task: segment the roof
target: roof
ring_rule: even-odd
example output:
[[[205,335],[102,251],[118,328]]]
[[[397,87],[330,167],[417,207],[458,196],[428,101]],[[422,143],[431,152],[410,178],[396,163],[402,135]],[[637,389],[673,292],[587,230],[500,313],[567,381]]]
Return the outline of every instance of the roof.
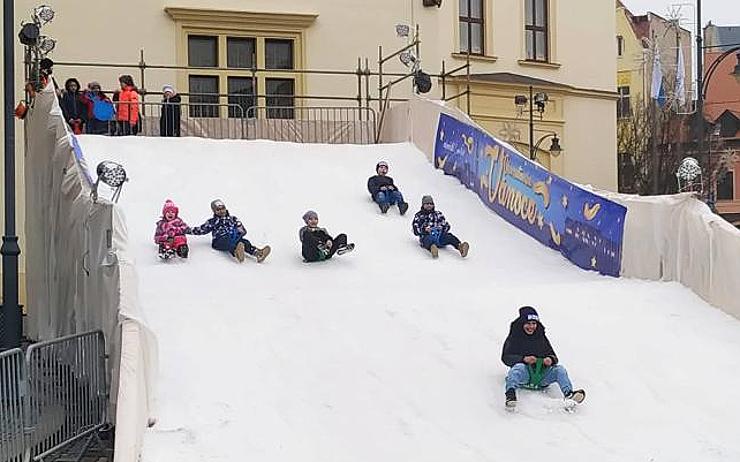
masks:
[[[709,39],[706,44],[708,46],[718,46],[711,51],[726,51],[740,43],[740,26],[717,26],[710,23],[705,29],[705,33]]]

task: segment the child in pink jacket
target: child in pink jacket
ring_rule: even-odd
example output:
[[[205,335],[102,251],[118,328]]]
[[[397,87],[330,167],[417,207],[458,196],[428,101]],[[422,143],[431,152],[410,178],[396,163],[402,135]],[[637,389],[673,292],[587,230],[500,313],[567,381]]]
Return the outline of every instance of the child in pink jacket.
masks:
[[[165,203],[162,210],[162,217],[157,223],[154,238],[155,243],[159,245],[159,254],[160,258],[167,259],[177,255],[183,258],[187,258],[189,249],[187,243],[187,239],[185,235],[185,230],[189,228],[186,223],[178,217],[178,208],[169,198]]]

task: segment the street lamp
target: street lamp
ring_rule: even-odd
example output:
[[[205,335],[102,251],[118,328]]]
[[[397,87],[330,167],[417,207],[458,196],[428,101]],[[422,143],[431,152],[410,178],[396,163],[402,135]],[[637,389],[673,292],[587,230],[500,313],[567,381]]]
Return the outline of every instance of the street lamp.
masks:
[[[549,96],[543,92],[538,92],[534,94],[532,86],[529,86],[529,97],[522,95],[515,95],[514,102],[518,109],[520,114],[524,111],[523,107],[528,103],[529,107],[528,111],[529,115],[529,155],[531,160],[536,160],[536,145],[539,144],[534,142],[534,113],[536,110],[539,114],[540,120],[542,120],[546,104],[549,100]],[[559,145],[556,146],[559,150]]]
[[[557,157],[561,154],[563,150],[559,143],[560,140],[557,135],[555,132],[546,134],[539,138],[534,147],[534,157],[531,158],[531,160],[536,160],[536,154],[539,148],[543,141],[549,138],[553,138],[552,139],[550,146],[548,150],[553,157]]]
[[[15,75],[14,50],[14,0],[5,0],[3,10],[4,74],[4,134],[5,138],[4,147],[4,214],[5,226],[0,253],[2,257],[2,290],[3,302],[0,311],[0,350],[19,347],[22,334],[22,315],[18,291],[18,257],[20,253],[15,226],[15,124],[14,115],[15,89],[14,85]]]

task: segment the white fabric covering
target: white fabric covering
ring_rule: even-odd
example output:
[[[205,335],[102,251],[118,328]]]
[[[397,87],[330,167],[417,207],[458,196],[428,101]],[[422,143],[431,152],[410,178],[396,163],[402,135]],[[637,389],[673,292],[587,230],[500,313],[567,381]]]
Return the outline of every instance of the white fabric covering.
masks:
[[[73,147],[73,139],[63,119],[53,88],[48,87],[39,93],[27,117],[25,173],[26,195],[26,248],[29,314],[27,320],[28,333],[33,339],[46,340],[69,334],[102,329],[106,337],[109,378],[111,386],[110,413],[116,423],[116,460],[127,461],[136,460],[140,452],[142,435],[151,416],[150,396],[157,357],[156,340],[144,321],[137,298],[137,275],[127,250],[128,244],[125,222],[116,205],[102,199],[95,203],[90,196],[93,180],[82,156],[76,156]]]

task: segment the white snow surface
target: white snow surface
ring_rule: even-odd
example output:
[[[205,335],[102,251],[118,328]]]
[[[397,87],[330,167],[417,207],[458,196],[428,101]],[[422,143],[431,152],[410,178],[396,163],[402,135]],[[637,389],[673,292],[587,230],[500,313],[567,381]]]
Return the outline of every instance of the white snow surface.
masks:
[[[311,461],[320,462],[441,461],[729,461],[739,461],[740,322],[710,306],[680,284],[609,278],[579,269],[499,218],[456,180],[435,170],[421,153],[409,144],[367,146],[321,145],[192,139],[113,138],[82,136],[81,143],[92,169],[102,159],[122,162],[130,177],[119,202],[127,217],[131,246],[136,257],[144,312],[159,341],[160,367],[156,400],[158,424],[146,432],[143,461]],[[587,400],[571,415],[557,408],[560,392],[554,384],[547,393],[521,391],[518,413],[505,412],[503,382],[507,369],[500,361],[501,346],[520,305],[536,306],[553,345],[575,386],[587,389]],[[192,254],[187,261],[159,262],[152,234],[166,198],[174,199],[185,222],[197,226],[211,216],[209,201],[219,197],[244,223],[254,245],[271,244],[273,253],[262,265],[250,259],[239,265],[231,256],[211,249],[209,236],[188,236]],[[418,245],[409,225],[423,194],[431,194],[459,237],[472,243],[467,260],[448,248],[435,261]],[[313,208],[330,233],[345,232],[357,245],[356,252],[317,264],[302,263],[298,235],[303,212]],[[366,192],[366,182],[380,159],[390,162],[390,172],[412,207],[404,218],[394,209],[382,216]]]

